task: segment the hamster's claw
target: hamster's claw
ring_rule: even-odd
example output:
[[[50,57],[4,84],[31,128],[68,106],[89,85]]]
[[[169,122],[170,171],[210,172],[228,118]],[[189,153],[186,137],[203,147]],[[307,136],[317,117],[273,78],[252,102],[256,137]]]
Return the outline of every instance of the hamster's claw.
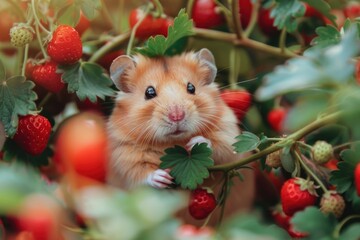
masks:
[[[210,149],[212,145],[210,140],[202,136],[194,136],[196,137],[191,138],[188,143],[187,143],[185,147],[186,147],[186,148],[189,152],[195,144],[206,143]]]
[[[166,170],[160,169],[158,169],[153,172],[149,174],[147,178],[145,179],[145,183],[155,188],[168,188],[169,186],[169,185],[173,184],[172,179],[173,179],[169,173],[170,171],[170,169],[164,169]]]

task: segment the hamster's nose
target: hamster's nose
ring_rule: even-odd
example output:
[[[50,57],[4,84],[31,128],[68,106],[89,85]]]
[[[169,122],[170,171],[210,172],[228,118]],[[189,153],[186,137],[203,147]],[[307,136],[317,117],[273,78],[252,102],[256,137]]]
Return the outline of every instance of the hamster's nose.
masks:
[[[168,117],[171,121],[176,122],[178,122],[184,119],[185,115],[185,112],[181,107],[175,106],[171,108],[170,107]]]

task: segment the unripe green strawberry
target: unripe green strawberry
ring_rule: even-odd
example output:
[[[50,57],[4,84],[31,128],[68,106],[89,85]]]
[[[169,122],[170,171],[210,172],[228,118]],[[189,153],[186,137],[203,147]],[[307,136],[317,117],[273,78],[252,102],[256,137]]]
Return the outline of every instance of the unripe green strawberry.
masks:
[[[27,44],[31,42],[33,39],[33,34],[34,32],[32,28],[25,24],[20,24],[13,26],[10,30],[10,36],[11,44],[16,47],[23,47]]]
[[[332,158],[333,154],[333,150],[332,145],[324,141],[317,141],[313,146],[312,152],[313,154],[313,159],[316,163],[321,164],[323,164],[327,162]]]
[[[276,168],[281,166],[281,160],[280,158],[281,150],[279,150],[274,152],[273,152],[267,155],[266,160],[266,164],[271,167]]]
[[[320,204],[320,210],[324,213],[329,214],[327,213],[332,213],[337,217],[335,218],[340,218],[342,215],[344,211],[345,207],[345,202],[342,196],[337,193],[334,191],[330,191],[325,193],[324,193],[321,199]]]

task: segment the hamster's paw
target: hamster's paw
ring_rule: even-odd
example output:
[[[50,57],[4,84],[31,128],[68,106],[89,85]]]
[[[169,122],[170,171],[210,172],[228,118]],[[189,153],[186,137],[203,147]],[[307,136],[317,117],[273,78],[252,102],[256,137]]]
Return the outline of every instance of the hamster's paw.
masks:
[[[211,148],[211,144],[212,145],[210,140],[206,138],[205,138],[202,136],[196,136],[192,138],[191,138],[187,144],[186,145],[187,150],[190,151],[195,144],[205,143],[207,144],[209,148]]]
[[[170,169],[164,169],[166,170],[160,169],[158,169],[149,174],[145,180],[145,183],[155,188],[166,188],[173,184],[172,179],[173,181],[173,177],[171,177],[170,173],[169,175]]]

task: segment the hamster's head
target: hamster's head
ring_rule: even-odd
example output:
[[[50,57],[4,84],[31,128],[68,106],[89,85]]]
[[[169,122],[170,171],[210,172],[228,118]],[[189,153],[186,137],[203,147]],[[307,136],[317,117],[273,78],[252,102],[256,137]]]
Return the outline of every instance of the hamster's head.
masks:
[[[139,143],[160,143],[184,141],[198,134],[205,136],[211,131],[216,131],[220,115],[222,111],[218,88],[214,82],[217,70],[215,65],[214,58],[210,51],[206,49],[173,57],[149,58],[139,55],[132,57],[124,55],[114,60],[110,68],[111,79],[119,90],[114,110],[110,119],[112,126],[112,131],[121,131],[125,136],[127,140],[133,140]]]

